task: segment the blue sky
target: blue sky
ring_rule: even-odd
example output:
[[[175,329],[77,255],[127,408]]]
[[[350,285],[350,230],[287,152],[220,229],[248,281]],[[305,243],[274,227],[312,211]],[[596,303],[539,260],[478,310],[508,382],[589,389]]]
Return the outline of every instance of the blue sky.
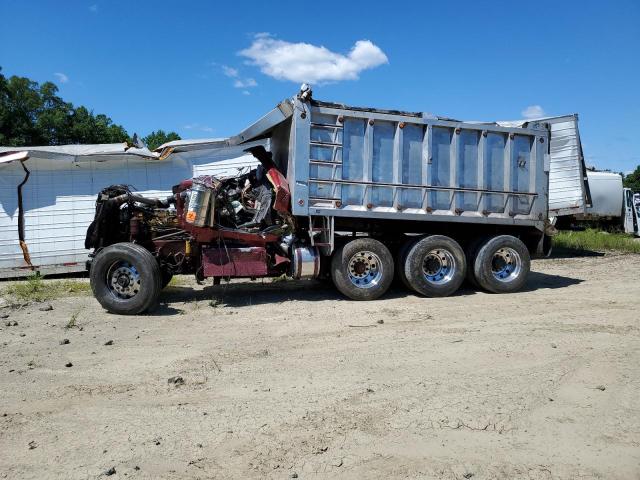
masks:
[[[40,81],[55,80],[63,98],[107,114],[130,131],[145,134],[154,129],[176,130],[185,138],[229,136],[236,133],[299,88],[300,78],[312,78],[315,98],[361,105],[431,112],[460,119],[487,120],[522,118],[524,113],[564,114],[578,112],[587,164],[628,172],[640,163],[640,8],[639,1],[435,2],[347,2],[266,2],[77,0],[54,1],[0,0],[0,64],[5,75],[22,75]]]

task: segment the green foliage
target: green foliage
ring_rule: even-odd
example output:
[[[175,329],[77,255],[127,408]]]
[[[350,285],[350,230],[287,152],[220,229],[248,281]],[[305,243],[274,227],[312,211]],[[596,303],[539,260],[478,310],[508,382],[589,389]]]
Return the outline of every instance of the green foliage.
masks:
[[[131,138],[123,126],[114,123],[107,115],[97,114],[83,106],[75,106],[58,96],[58,87],[52,82],[39,83],[23,77],[13,76],[8,78],[3,75],[0,66],[0,146],[23,146],[112,143],[130,142]],[[158,130],[153,132],[143,139],[151,150],[169,141],[180,139],[177,133]]]
[[[115,143],[129,141],[129,136],[122,126],[114,124],[108,116],[94,113],[83,106],[75,107],[58,96],[58,87],[50,81],[41,84],[23,77],[14,76],[7,78],[0,72],[0,145],[13,146],[56,145],[87,143]]]
[[[160,129],[161,130],[154,131],[142,139],[147,146],[150,150],[154,150],[163,144],[172,141],[176,140],[180,140],[182,138],[175,132],[166,132]]]
[[[31,276],[24,281],[20,281],[9,284],[0,291],[0,295],[5,296],[17,301],[33,301],[40,302],[62,297],[88,295],[91,291],[89,283],[85,281],[71,280],[53,280],[45,281],[40,275],[36,274]]]
[[[624,187],[629,188],[635,192],[640,192],[640,165],[638,165],[635,170],[631,173],[623,177],[623,183]]]
[[[620,233],[610,233],[592,229],[588,229],[583,231],[562,231],[553,237],[553,242],[554,248],[587,251],[612,251],[632,253],[640,253],[640,241],[635,241],[631,235]]]

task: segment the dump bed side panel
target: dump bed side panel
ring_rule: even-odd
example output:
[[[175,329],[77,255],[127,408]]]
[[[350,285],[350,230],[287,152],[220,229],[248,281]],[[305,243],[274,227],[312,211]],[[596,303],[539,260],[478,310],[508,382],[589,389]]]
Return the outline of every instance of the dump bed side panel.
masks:
[[[578,127],[578,120],[576,115],[544,120],[550,124],[551,135],[550,140],[550,155],[551,159],[549,177],[549,216],[555,216],[569,215],[585,213],[585,209],[590,202],[589,186],[586,180],[586,172]]]
[[[507,224],[534,225],[541,229],[547,216],[547,174],[545,170],[548,130],[540,128],[511,128],[440,120],[422,116],[396,115],[382,112],[344,109],[305,104],[299,111],[309,111],[310,115],[294,115],[291,170],[289,175],[293,196],[293,212],[297,215],[316,215]]]

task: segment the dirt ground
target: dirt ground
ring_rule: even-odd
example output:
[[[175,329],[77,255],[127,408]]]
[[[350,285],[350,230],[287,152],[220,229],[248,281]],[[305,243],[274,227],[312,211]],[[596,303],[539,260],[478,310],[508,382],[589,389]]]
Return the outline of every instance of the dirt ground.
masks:
[[[640,254],[537,260],[525,292],[495,296],[466,288],[453,298],[424,299],[397,288],[380,301],[361,303],[345,300],[330,287],[314,282],[258,282],[202,287],[190,283],[164,291],[161,306],[149,316],[125,317],[105,313],[91,296],[50,301],[54,310],[41,312],[42,303],[15,310],[4,308],[0,334],[0,478],[277,478],[413,478],[477,479],[640,478]],[[169,383],[168,378],[178,376],[185,382]]]

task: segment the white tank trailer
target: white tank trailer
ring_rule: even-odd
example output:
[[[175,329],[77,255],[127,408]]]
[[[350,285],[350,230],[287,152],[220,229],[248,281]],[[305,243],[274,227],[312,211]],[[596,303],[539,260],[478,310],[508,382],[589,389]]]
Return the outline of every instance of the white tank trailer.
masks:
[[[559,218],[557,226],[568,226],[574,223],[581,225],[594,225],[617,229],[636,236],[640,236],[639,221],[640,211],[634,200],[634,193],[629,189],[623,187],[622,176],[618,173],[588,170],[587,175],[590,197],[590,204],[586,206],[584,213],[579,213]]]

